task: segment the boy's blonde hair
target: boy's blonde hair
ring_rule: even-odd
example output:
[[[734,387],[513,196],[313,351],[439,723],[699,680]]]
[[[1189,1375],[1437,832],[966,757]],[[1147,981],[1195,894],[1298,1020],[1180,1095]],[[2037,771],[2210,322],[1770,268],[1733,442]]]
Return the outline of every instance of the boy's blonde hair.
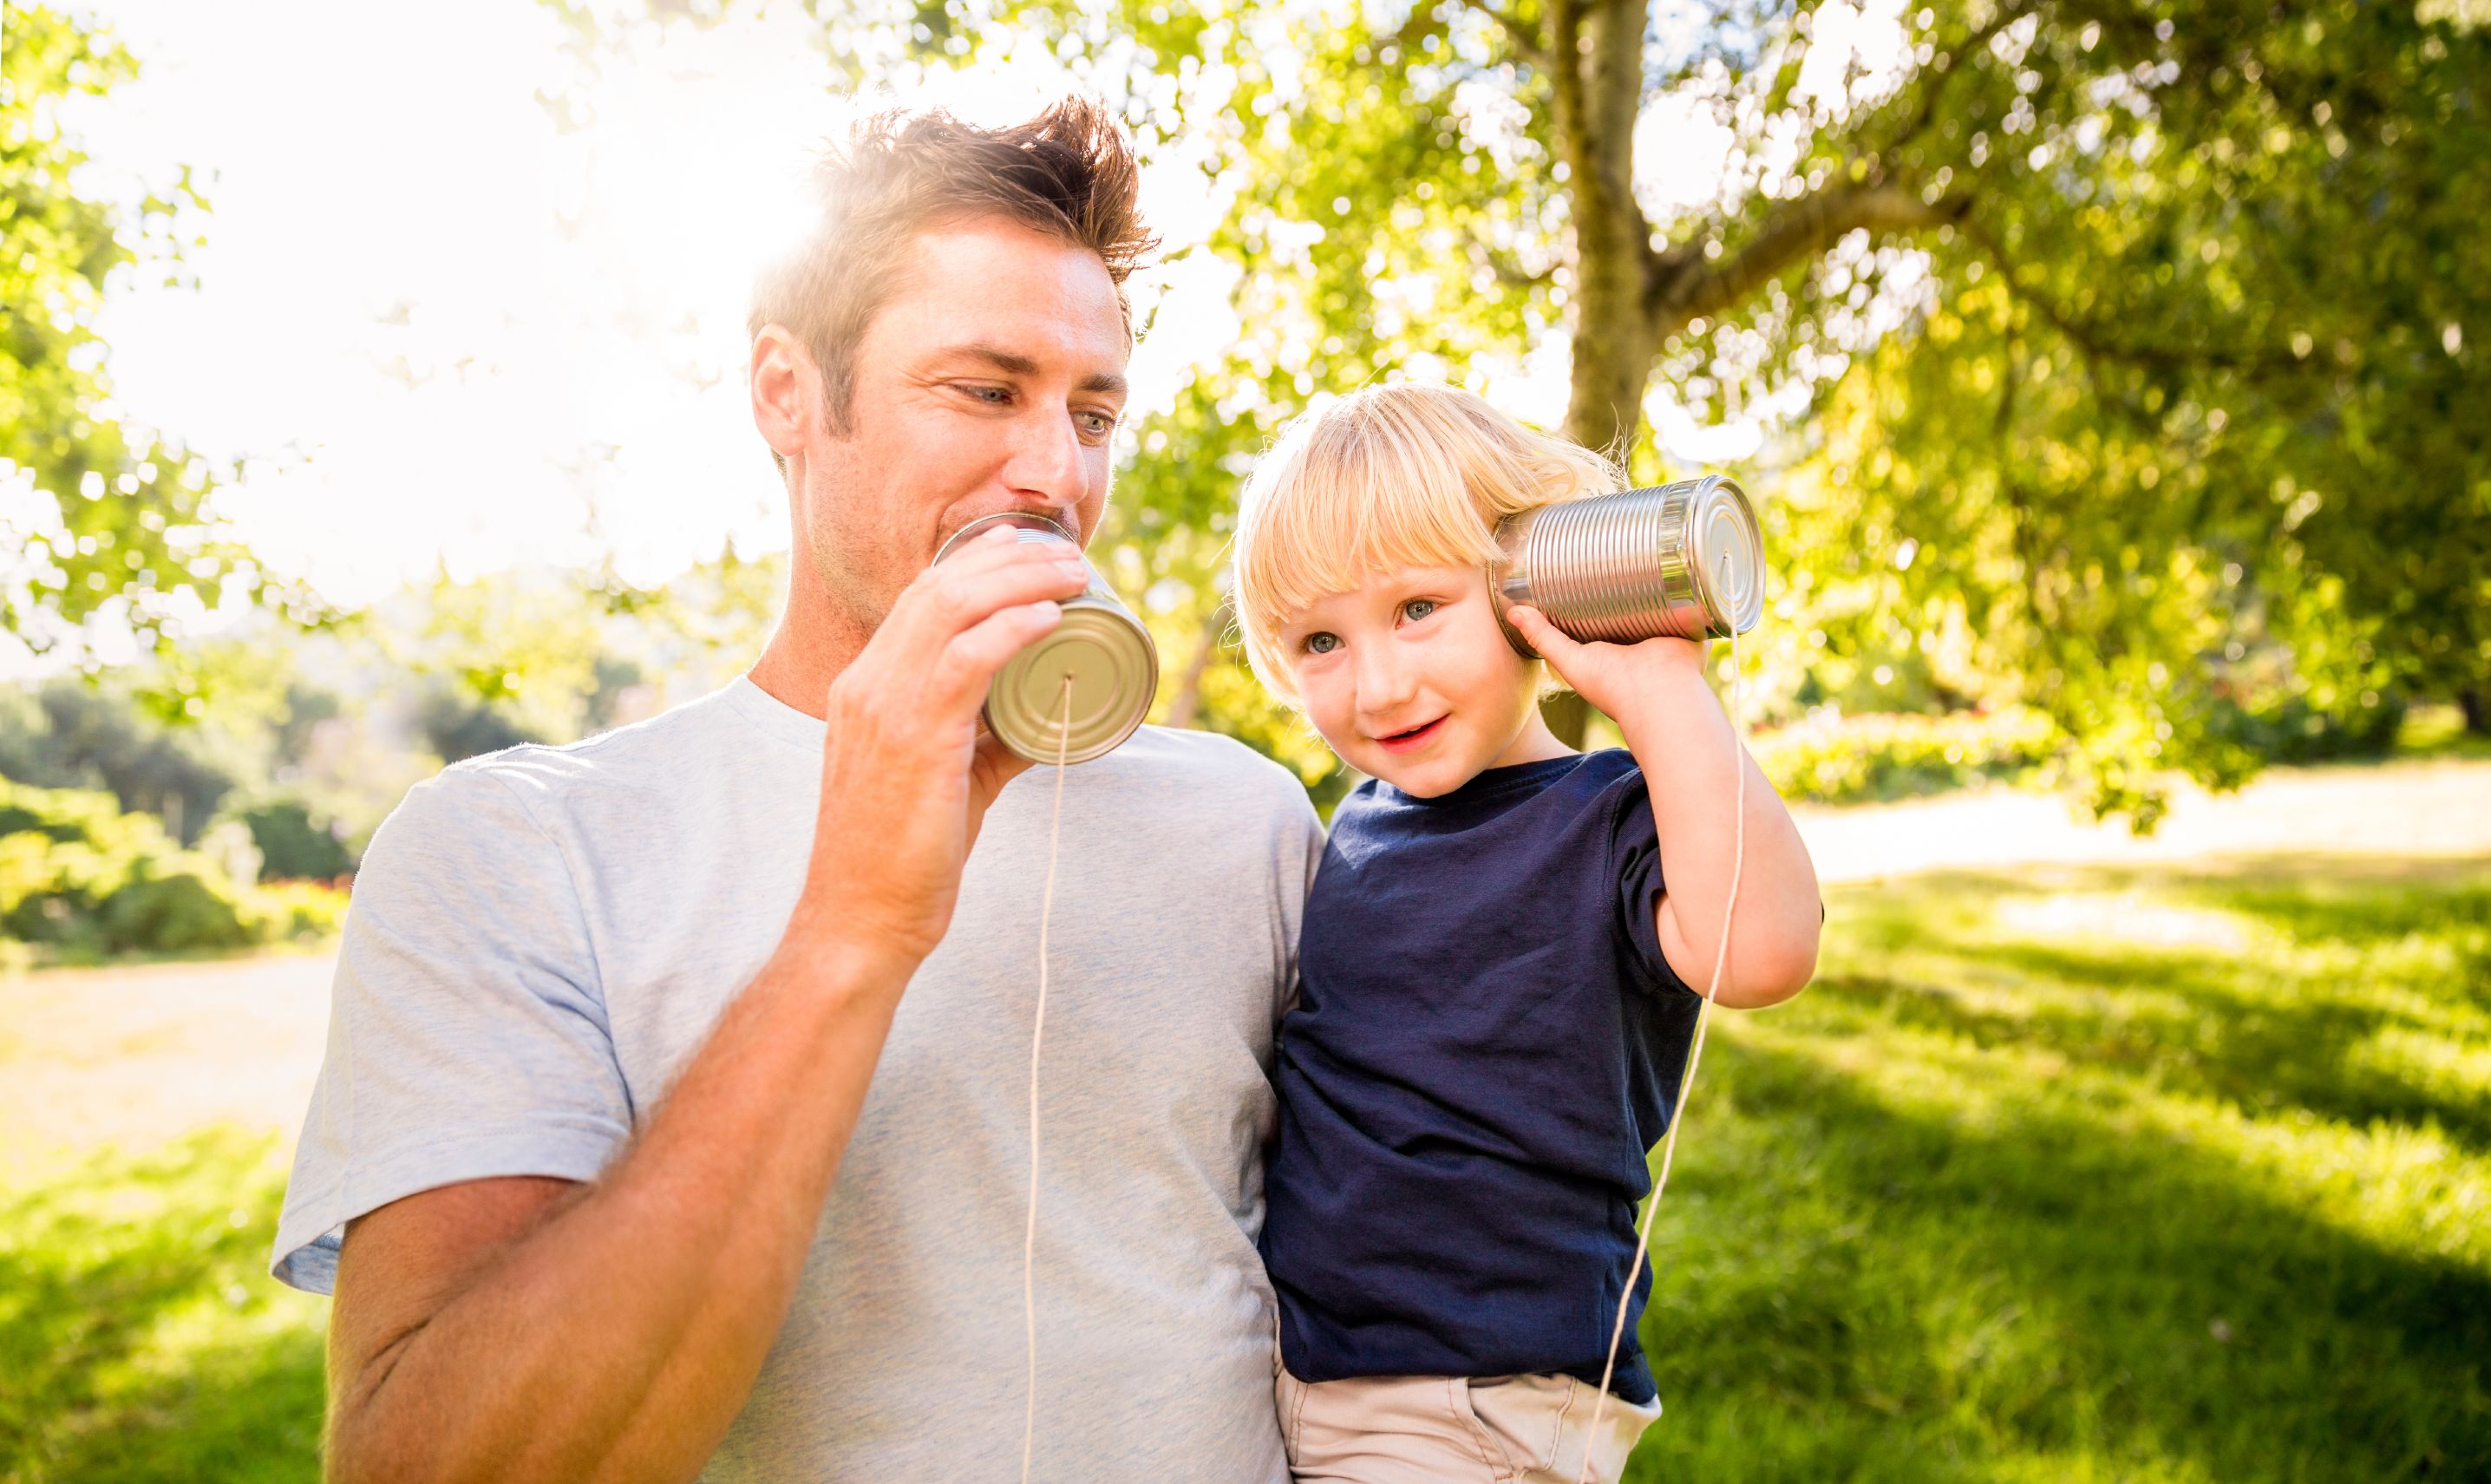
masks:
[[[1501,519],[1542,505],[1625,487],[1611,461],[1558,437],[1538,432],[1467,391],[1441,385],[1409,383],[1366,388],[1303,414],[1288,424],[1246,483],[1234,544],[1235,596],[1248,663],[1267,688],[1292,705],[1300,704],[1292,667],[1277,639],[1285,618],[1325,597],[1353,590],[1370,575],[1401,566],[1477,566],[1484,571],[1501,557],[1492,533]]]

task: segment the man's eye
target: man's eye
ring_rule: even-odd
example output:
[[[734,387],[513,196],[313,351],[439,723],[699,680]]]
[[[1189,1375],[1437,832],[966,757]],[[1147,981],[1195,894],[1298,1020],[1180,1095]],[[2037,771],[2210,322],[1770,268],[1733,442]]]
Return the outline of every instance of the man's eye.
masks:
[[[1304,649],[1309,654],[1320,655],[1332,653],[1338,648],[1340,642],[1336,635],[1327,632],[1317,632],[1307,636],[1303,642]]]
[[[1009,399],[1010,393],[1006,389],[990,386],[969,386],[964,389],[973,398],[992,404],[1000,405]]]
[[[1076,419],[1083,430],[1096,436],[1104,437],[1113,431],[1115,421],[1112,415],[1092,412],[1077,414]]]
[[[1434,599],[1420,598],[1410,600],[1403,605],[1402,612],[1405,619],[1412,622],[1422,620],[1434,612],[1440,604]]]

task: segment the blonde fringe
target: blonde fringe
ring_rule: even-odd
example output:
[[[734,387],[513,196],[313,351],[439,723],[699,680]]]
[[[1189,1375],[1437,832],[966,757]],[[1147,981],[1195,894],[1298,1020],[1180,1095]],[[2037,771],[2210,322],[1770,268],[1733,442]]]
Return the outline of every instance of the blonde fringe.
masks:
[[[1291,667],[1276,639],[1288,617],[1324,597],[1353,590],[1370,576],[1400,567],[1475,566],[1484,569],[1498,557],[1492,532],[1506,517],[1539,506],[1624,487],[1619,471],[1608,459],[1557,437],[1534,430],[1468,391],[1436,384],[1407,383],[1367,388],[1310,409],[1286,426],[1246,485],[1234,545],[1236,601],[1248,663],[1268,689],[1294,706],[1299,699]]]

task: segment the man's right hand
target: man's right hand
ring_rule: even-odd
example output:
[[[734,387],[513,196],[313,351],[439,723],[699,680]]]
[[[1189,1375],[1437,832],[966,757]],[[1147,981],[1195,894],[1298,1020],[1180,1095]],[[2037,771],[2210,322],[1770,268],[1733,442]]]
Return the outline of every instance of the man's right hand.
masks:
[[[1078,594],[1088,579],[1082,564],[1055,542],[1023,542],[1007,527],[977,537],[907,586],[874,635],[830,688],[820,800],[808,875],[780,949],[805,955],[859,949],[919,962],[933,950],[948,929],[967,854],[987,806],[1009,780],[1029,766],[982,730],[979,712],[992,678],[1008,660],[1061,622],[1059,600]]]

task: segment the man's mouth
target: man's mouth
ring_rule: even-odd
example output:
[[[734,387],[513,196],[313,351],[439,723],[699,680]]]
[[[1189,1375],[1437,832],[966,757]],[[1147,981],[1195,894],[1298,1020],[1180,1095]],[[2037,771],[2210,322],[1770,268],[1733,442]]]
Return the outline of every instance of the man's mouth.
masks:
[[[1446,717],[1440,716],[1424,724],[1396,733],[1381,736],[1376,739],[1380,745],[1391,751],[1407,751],[1421,745],[1438,733]]]

